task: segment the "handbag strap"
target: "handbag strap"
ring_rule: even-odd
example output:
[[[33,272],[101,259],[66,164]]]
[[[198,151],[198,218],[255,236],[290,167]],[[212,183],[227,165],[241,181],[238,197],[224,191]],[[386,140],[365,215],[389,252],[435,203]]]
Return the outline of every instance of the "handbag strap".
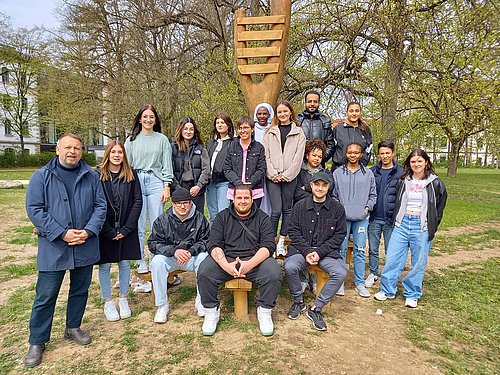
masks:
[[[245,230],[253,240],[258,241],[258,239],[256,235],[240,220],[238,220],[238,221]]]

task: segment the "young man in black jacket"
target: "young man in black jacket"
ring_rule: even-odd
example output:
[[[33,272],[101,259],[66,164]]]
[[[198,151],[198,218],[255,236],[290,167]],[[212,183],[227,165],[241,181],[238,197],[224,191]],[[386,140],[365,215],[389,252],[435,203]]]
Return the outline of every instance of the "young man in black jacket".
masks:
[[[317,265],[330,275],[329,279],[317,297],[313,306],[309,306],[306,314],[317,330],[323,331],[327,329],[321,310],[334,296],[344,281],[347,274],[347,268],[340,255],[340,247],[346,235],[346,221],[344,207],[329,196],[330,177],[325,173],[320,171],[312,177],[311,182],[312,196],[300,201],[293,207],[289,229],[289,234],[291,241],[284,265],[286,278],[294,302],[288,313],[289,319],[297,319],[302,312],[306,311],[306,306],[303,299],[300,273],[310,265]]]
[[[281,272],[278,264],[272,256],[276,249],[275,238],[275,232],[268,216],[253,203],[251,185],[239,185],[235,187],[233,203],[217,215],[211,227],[208,247],[210,255],[201,264],[197,275],[201,301],[205,310],[205,317],[202,329],[203,335],[210,336],[215,333],[220,315],[218,293],[219,286],[226,281],[236,278],[245,278],[259,285],[259,297],[257,301],[257,315],[261,332],[265,337],[274,334],[274,326],[271,314],[281,287]]]
[[[207,242],[209,235],[209,224],[205,217],[195,208],[191,195],[187,189],[178,187],[172,195],[172,207],[155,220],[148,242],[149,250],[154,256],[150,263],[150,267],[155,295],[155,303],[157,310],[154,320],[155,323],[166,323],[169,310],[167,291],[167,281],[169,273],[178,270],[197,272],[200,265],[207,256]],[[204,311],[198,292],[195,303],[198,316],[204,316]]]

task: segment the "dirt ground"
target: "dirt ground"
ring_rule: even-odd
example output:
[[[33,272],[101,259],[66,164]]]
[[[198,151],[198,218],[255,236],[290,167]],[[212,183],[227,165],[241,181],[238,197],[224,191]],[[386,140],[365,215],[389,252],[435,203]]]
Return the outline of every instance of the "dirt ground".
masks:
[[[404,308],[403,296],[398,295],[394,301],[376,302],[372,298],[364,299],[355,293],[351,271],[347,279],[345,296],[335,298],[325,312],[328,331],[319,333],[314,330],[305,315],[294,321],[285,318],[292,301],[281,295],[273,314],[277,333],[269,339],[260,335],[255,316],[255,308],[251,309],[251,322],[247,324],[236,323],[231,319],[211,338],[203,338],[201,334],[202,319],[195,315],[192,301],[172,304],[168,322],[163,325],[153,323],[154,309],[149,294],[139,294],[130,301],[134,316],[127,321],[107,322],[98,303],[98,271],[94,271],[93,285],[83,325],[95,339],[89,347],[79,347],[62,339],[64,325],[63,314],[54,324],[51,341],[45,354],[42,365],[35,369],[36,373],[65,373],[67,361],[79,363],[79,367],[72,367],[71,373],[150,373],[144,363],[144,358],[156,364],[154,373],[220,373],[267,373],[266,368],[273,368],[269,373],[323,374],[384,374],[419,374],[426,375],[441,374],[444,370],[435,365],[431,354],[418,348],[405,338],[405,326],[398,312]],[[13,373],[27,373],[22,364],[27,346],[27,321],[23,327],[7,325],[0,328],[0,354],[8,354],[16,363]],[[483,259],[500,256],[500,248],[461,252],[429,258],[429,269],[435,271],[469,260]],[[29,257],[36,254],[36,247],[31,245],[8,245],[2,235],[0,239],[0,259],[16,257],[8,261],[18,264],[29,262]],[[36,274],[0,282],[0,305],[5,305],[13,291],[36,282]],[[438,233],[452,235],[499,227],[497,222],[466,228],[456,228]],[[9,330],[18,330],[26,335],[15,342],[6,342],[2,336]],[[14,219],[0,223],[2,234],[21,223]],[[68,283],[66,278],[57,304],[65,306]],[[183,274],[183,285],[194,285],[193,275]],[[132,336],[137,349],[131,351],[126,338]],[[180,357],[160,364],[165,355]],[[375,314],[378,308],[382,309],[382,315]],[[32,306],[26,306],[27,316]],[[378,282],[373,291],[378,291]],[[201,367],[206,372],[197,372]]]

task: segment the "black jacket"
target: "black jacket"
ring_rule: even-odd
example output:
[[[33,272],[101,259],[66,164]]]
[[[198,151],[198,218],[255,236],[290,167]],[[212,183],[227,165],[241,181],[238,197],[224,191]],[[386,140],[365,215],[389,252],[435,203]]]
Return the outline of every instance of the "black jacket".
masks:
[[[428,241],[433,240],[436,232],[441,221],[446,203],[447,199],[447,192],[444,184],[438,177],[426,186],[428,200],[427,205],[427,219]],[[395,224],[397,215],[401,206],[401,202],[405,189],[405,184],[403,179],[399,179],[397,186],[397,194],[392,221],[392,225]]]
[[[307,140],[318,139],[323,141],[326,145],[326,151],[323,157],[323,164],[329,160],[332,157],[334,148],[334,142],[331,121],[325,114],[318,110],[312,113],[307,110],[305,110],[298,115],[298,119]]]
[[[396,198],[397,188],[397,184],[403,172],[403,168],[399,164],[395,162],[393,167],[389,173],[387,183],[385,187],[379,191],[379,187],[381,179],[381,173],[382,165],[379,161],[377,165],[370,168],[374,175],[377,188],[377,194],[378,198],[376,203],[372,211],[373,212],[378,209],[378,205],[380,201],[380,196],[384,195],[383,196],[383,203],[384,219],[387,224],[391,224]],[[371,214],[370,217],[370,221],[373,221],[375,215]]]
[[[340,247],[346,236],[346,218],[343,206],[338,202],[329,197],[323,203],[320,209],[319,215],[316,213],[312,196],[311,197],[300,201],[293,207],[289,225],[288,232],[291,242],[288,248],[287,256],[291,256],[295,254],[302,254],[304,257],[310,253],[316,251],[321,259],[328,257],[340,259]],[[317,233],[317,245],[314,249],[312,246],[314,233]]]
[[[234,205],[232,202],[229,207],[220,212],[216,217],[211,227],[208,248],[210,252],[216,247],[222,248],[226,257],[233,258],[239,257],[243,260],[247,260],[253,257],[261,247],[267,248],[271,257],[274,253],[276,248],[275,239],[276,234],[274,230],[269,217],[253,203],[251,213],[247,219],[241,220],[234,209]],[[254,235],[255,239],[248,233],[240,223],[242,221]]]
[[[204,194],[208,182],[210,173],[209,170],[210,167],[207,150],[204,146],[199,144],[198,141],[194,139],[190,141],[189,149],[187,152],[188,156],[191,161],[194,179],[194,185],[198,185],[201,189],[199,194]],[[172,142],[172,160],[174,176],[174,179],[172,183],[172,189],[174,190],[182,184],[182,175],[184,171],[184,159],[185,153],[181,152],[176,142]]]
[[[303,168],[302,168],[297,178],[297,183],[294,195],[294,204],[301,200],[312,196],[312,192],[310,184],[313,175]],[[334,186],[333,183],[333,179],[331,173],[326,170],[326,169],[321,167],[319,172],[323,172],[327,174],[330,178],[329,185],[330,183],[329,190],[329,195],[332,196]]]
[[[155,220],[151,234],[148,241],[149,251],[153,254],[160,254],[169,257],[174,256],[176,249],[186,249],[194,256],[207,251],[207,242],[209,235],[209,224],[205,217],[198,211],[193,208],[187,218],[182,222],[173,211],[173,206]]]
[[[217,154],[213,168],[211,170],[211,182],[215,183],[228,181],[224,173],[224,164],[227,151],[232,139],[227,139],[223,141],[221,150]],[[211,166],[212,157],[218,144],[217,140],[212,138],[208,141],[207,145],[207,149],[209,157],[210,164]]]
[[[246,168],[246,182],[251,184],[252,189],[263,188],[263,183],[266,172],[266,164],[264,148],[262,144],[252,139],[247,151]],[[240,138],[236,137],[229,145],[224,164],[224,173],[232,188],[242,183],[243,155],[243,150],[240,144]]]
[[[363,149],[363,155],[360,161],[361,164],[365,166],[369,163],[372,155],[372,146],[373,138],[370,128],[367,133],[363,133],[359,127],[354,127],[346,123],[342,122],[338,124],[333,129],[334,148],[332,160],[332,171],[344,164],[346,156],[347,145],[351,143],[359,143]]]
[[[99,236],[100,259],[98,264],[117,262],[124,260],[136,260],[141,259],[140,247],[137,226],[143,203],[140,184],[136,172],[133,170],[134,180],[128,183],[120,180],[123,188],[123,193],[119,210],[119,217],[113,205],[112,181],[109,180],[102,182],[102,184],[107,204],[107,209],[106,218]],[[117,234],[118,231],[125,237],[120,240],[112,240]]]

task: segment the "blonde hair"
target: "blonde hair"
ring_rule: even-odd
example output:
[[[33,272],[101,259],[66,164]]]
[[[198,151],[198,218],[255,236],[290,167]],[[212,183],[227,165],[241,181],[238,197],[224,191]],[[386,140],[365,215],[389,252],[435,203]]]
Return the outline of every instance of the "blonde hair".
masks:
[[[123,144],[118,139],[110,141],[105,150],[102,162],[99,164],[100,172],[100,180],[103,181],[111,180],[110,161],[110,154],[112,149],[117,145],[122,149],[123,153],[123,160],[121,164],[120,173],[118,177],[129,183],[134,180],[134,175],[131,167],[128,161],[125,148]]]
[[[278,119],[277,112],[277,108],[279,105],[283,105],[287,107],[290,111],[291,113],[290,118],[291,122],[300,127],[300,124],[297,118],[294,110],[290,102],[289,102],[285,100],[282,100],[277,103],[275,109],[274,107],[275,115],[271,123],[270,127],[278,126],[280,124]]]

